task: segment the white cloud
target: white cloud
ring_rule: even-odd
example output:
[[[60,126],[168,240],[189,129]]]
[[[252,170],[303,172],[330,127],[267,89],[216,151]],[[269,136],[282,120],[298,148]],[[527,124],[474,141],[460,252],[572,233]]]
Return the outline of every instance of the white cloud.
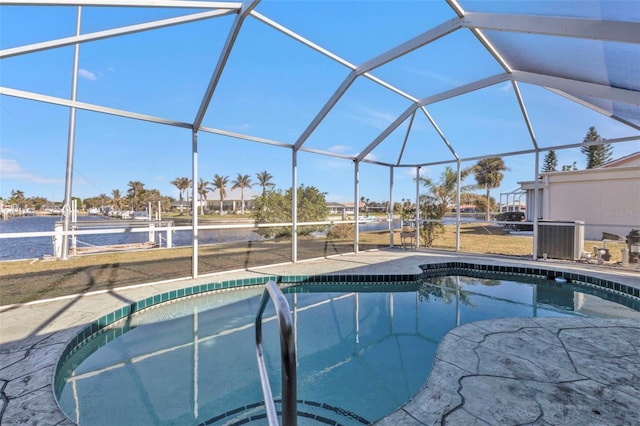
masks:
[[[345,153],[350,151],[351,149],[352,151],[352,147],[345,145],[333,145],[335,146],[331,146],[329,149],[330,152],[339,153]]]
[[[510,82],[506,82],[503,84],[498,86],[498,87],[500,91],[509,92],[511,91],[513,87],[511,83]]]
[[[348,160],[334,158],[324,157],[319,157],[315,163],[319,169],[324,170],[336,170],[353,169],[353,163]]]
[[[0,172],[1,172],[5,175],[9,175],[10,178],[14,175],[19,174],[21,169],[17,162],[15,160],[5,159],[0,159]]]
[[[383,111],[368,106],[360,105],[352,105],[353,112],[348,115],[349,118],[379,130],[383,130],[398,117],[396,114]]]
[[[79,69],[78,72],[79,76],[89,80],[97,80],[97,78],[96,74],[85,69]]]
[[[329,147],[328,151],[335,153],[349,155],[358,156],[361,152],[354,152],[354,148],[352,146],[344,145],[336,145]],[[372,161],[376,161],[377,159],[376,155],[370,152],[365,158]]]
[[[400,176],[404,176],[409,178],[413,180],[416,176],[416,167],[405,167],[400,169],[402,170],[402,171]],[[422,167],[420,170],[420,175],[423,176],[428,176],[430,172],[430,168]]]
[[[376,155],[374,153],[370,153],[365,156],[365,159],[372,161],[376,161],[378,159]]]
[[[0,178],[4,180],[6,179],[19,180],[31,183],[45,184],[49,184],[53,183],[57,184],[65,182],[63,180],[54,178],[48,178],[37,175],[25,170],[14,160],[0,158]]]

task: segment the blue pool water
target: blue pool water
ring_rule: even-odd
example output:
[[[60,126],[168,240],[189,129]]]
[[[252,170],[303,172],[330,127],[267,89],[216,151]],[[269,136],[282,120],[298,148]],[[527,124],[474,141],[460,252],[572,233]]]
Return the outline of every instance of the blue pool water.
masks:
[[[627,306],[610,301],[610,293],[573,286],[560,286],[551,281],[540,280],[524,283],[502,280],[449,276],[408,283],[386,284],[309,284],[285,288],[295,325],[298,362],[298,401],[299,424],[310,424],[309,417],[315,417],[315,424],[366,425],[394,411],[417,393],[427,380],[439,341],[450,329],[467,322],[500,317],[558,317],[579,316],[640,317],[635,300]],[[72,420],[81,425],[133,424],[138,425],[249,424],[265,424],[256,355],[254,323],[261,289],[246,289],[194,298],[161,306],[131,317],[95,338],[71,357],[59,370],[56,385],[60,405]],[[276,398],[280,398],[280,349],[273,307],[270,303],[264,316],[263,341],[272,389]]]

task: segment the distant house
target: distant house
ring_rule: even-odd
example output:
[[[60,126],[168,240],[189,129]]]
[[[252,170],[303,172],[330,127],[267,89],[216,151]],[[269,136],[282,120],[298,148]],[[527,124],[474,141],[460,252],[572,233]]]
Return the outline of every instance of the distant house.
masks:
[[[482,211],[474,204],[461,204],[460,207],[460,212],[463,213],[481,213]],[[448,206],[448,210],[452,211],[450,212],[455,212],[456,208],[455,204],[453,204]]]
[[[526,197],[526,192],[519,188],[516,189],[508,192],[504,192],[500,194],[500,200],[499,205],[500,213],[515,212],[526,212],[526,204],[524,200]]]
[[[340,215],[344,217],[347,215],[353,215],[356,213],[354,208],[355,204],[352,202],[341,203],[337,202],[327,202],[327,206],[329,210],[329,215]],[[361,211],[365,206],[365,202],[359,202],[358,207]]]
[[[603,232],[625,237],[632,229],[640,229],[640,151],[624,157],[617,159],[597,168],[583,170],[541,173],[538,184],[540,205],[537,213],[538,219],[554,221],[585,221],[585,239],[600,240]],[[526,191],[526,219],[532,221],[535,215],[533,210],[535,181],[519,182],[522,190]]]
[[[508,204],[501,204],[500,207],[500,212],[525,212],[526,210],[526,205],[524,202],[516,201],[515,201]]]
[[[242,192],[240,188],[232,189],[228,188],[225,190],[226,194],[223,201],[223,210],[226,212],[240,212],[242,209]],[[206,209],[209,211],[220,211],[220,201],[219,190],[217,190],[207,192],[206,199]],[[244,188],[244,210],[247,211],[252,210],[255,198],[256,198],[262,194],[249,188]]]

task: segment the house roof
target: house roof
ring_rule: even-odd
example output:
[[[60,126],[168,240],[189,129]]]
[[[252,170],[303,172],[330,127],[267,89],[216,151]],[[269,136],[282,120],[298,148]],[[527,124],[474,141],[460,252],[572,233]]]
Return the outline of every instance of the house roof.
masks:
[[[354,203],[352,202],[327,202],[327,206],[331,208],[331,207],[335,208],[340,207],[354,208]],[[359,202],[358,205],[360,207],[364,207],[366,204],[363,202]]]
[[[615,159],[599,167],[602,168],[609,168],[625,166],[636,165],[640,165],[640,151],[639,151],[617,159]]]
[[[224,200],[225,202],[240,201],[242,196],[242,192],[240,188],[232,189],[228,188],[225,190],[226,194]],[[244,198],[245,202],[253,199],[262,194],[250,188],[244,188]],[[217,188],[216,190],[207,192],[207,201],[220,201],[219,191]]]

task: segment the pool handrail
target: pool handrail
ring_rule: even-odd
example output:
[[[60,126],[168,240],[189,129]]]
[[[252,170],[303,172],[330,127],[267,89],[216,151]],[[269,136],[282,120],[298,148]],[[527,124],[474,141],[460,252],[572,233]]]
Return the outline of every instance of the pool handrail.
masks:
[[[266,412],[269,425],[274,426],[278,425],[277,414],[270,386],[267,369],[264,359],[262,341],[262,316],[269,300],[273,300],[278,320],[281,353],[282,387],[282,421],[284,426],[297,426],[297,364],[293,323],[288,302],[275,281],[269,280],[265,286],[260,302],[255,324],[256,332],[256,347],[258,364]]]

